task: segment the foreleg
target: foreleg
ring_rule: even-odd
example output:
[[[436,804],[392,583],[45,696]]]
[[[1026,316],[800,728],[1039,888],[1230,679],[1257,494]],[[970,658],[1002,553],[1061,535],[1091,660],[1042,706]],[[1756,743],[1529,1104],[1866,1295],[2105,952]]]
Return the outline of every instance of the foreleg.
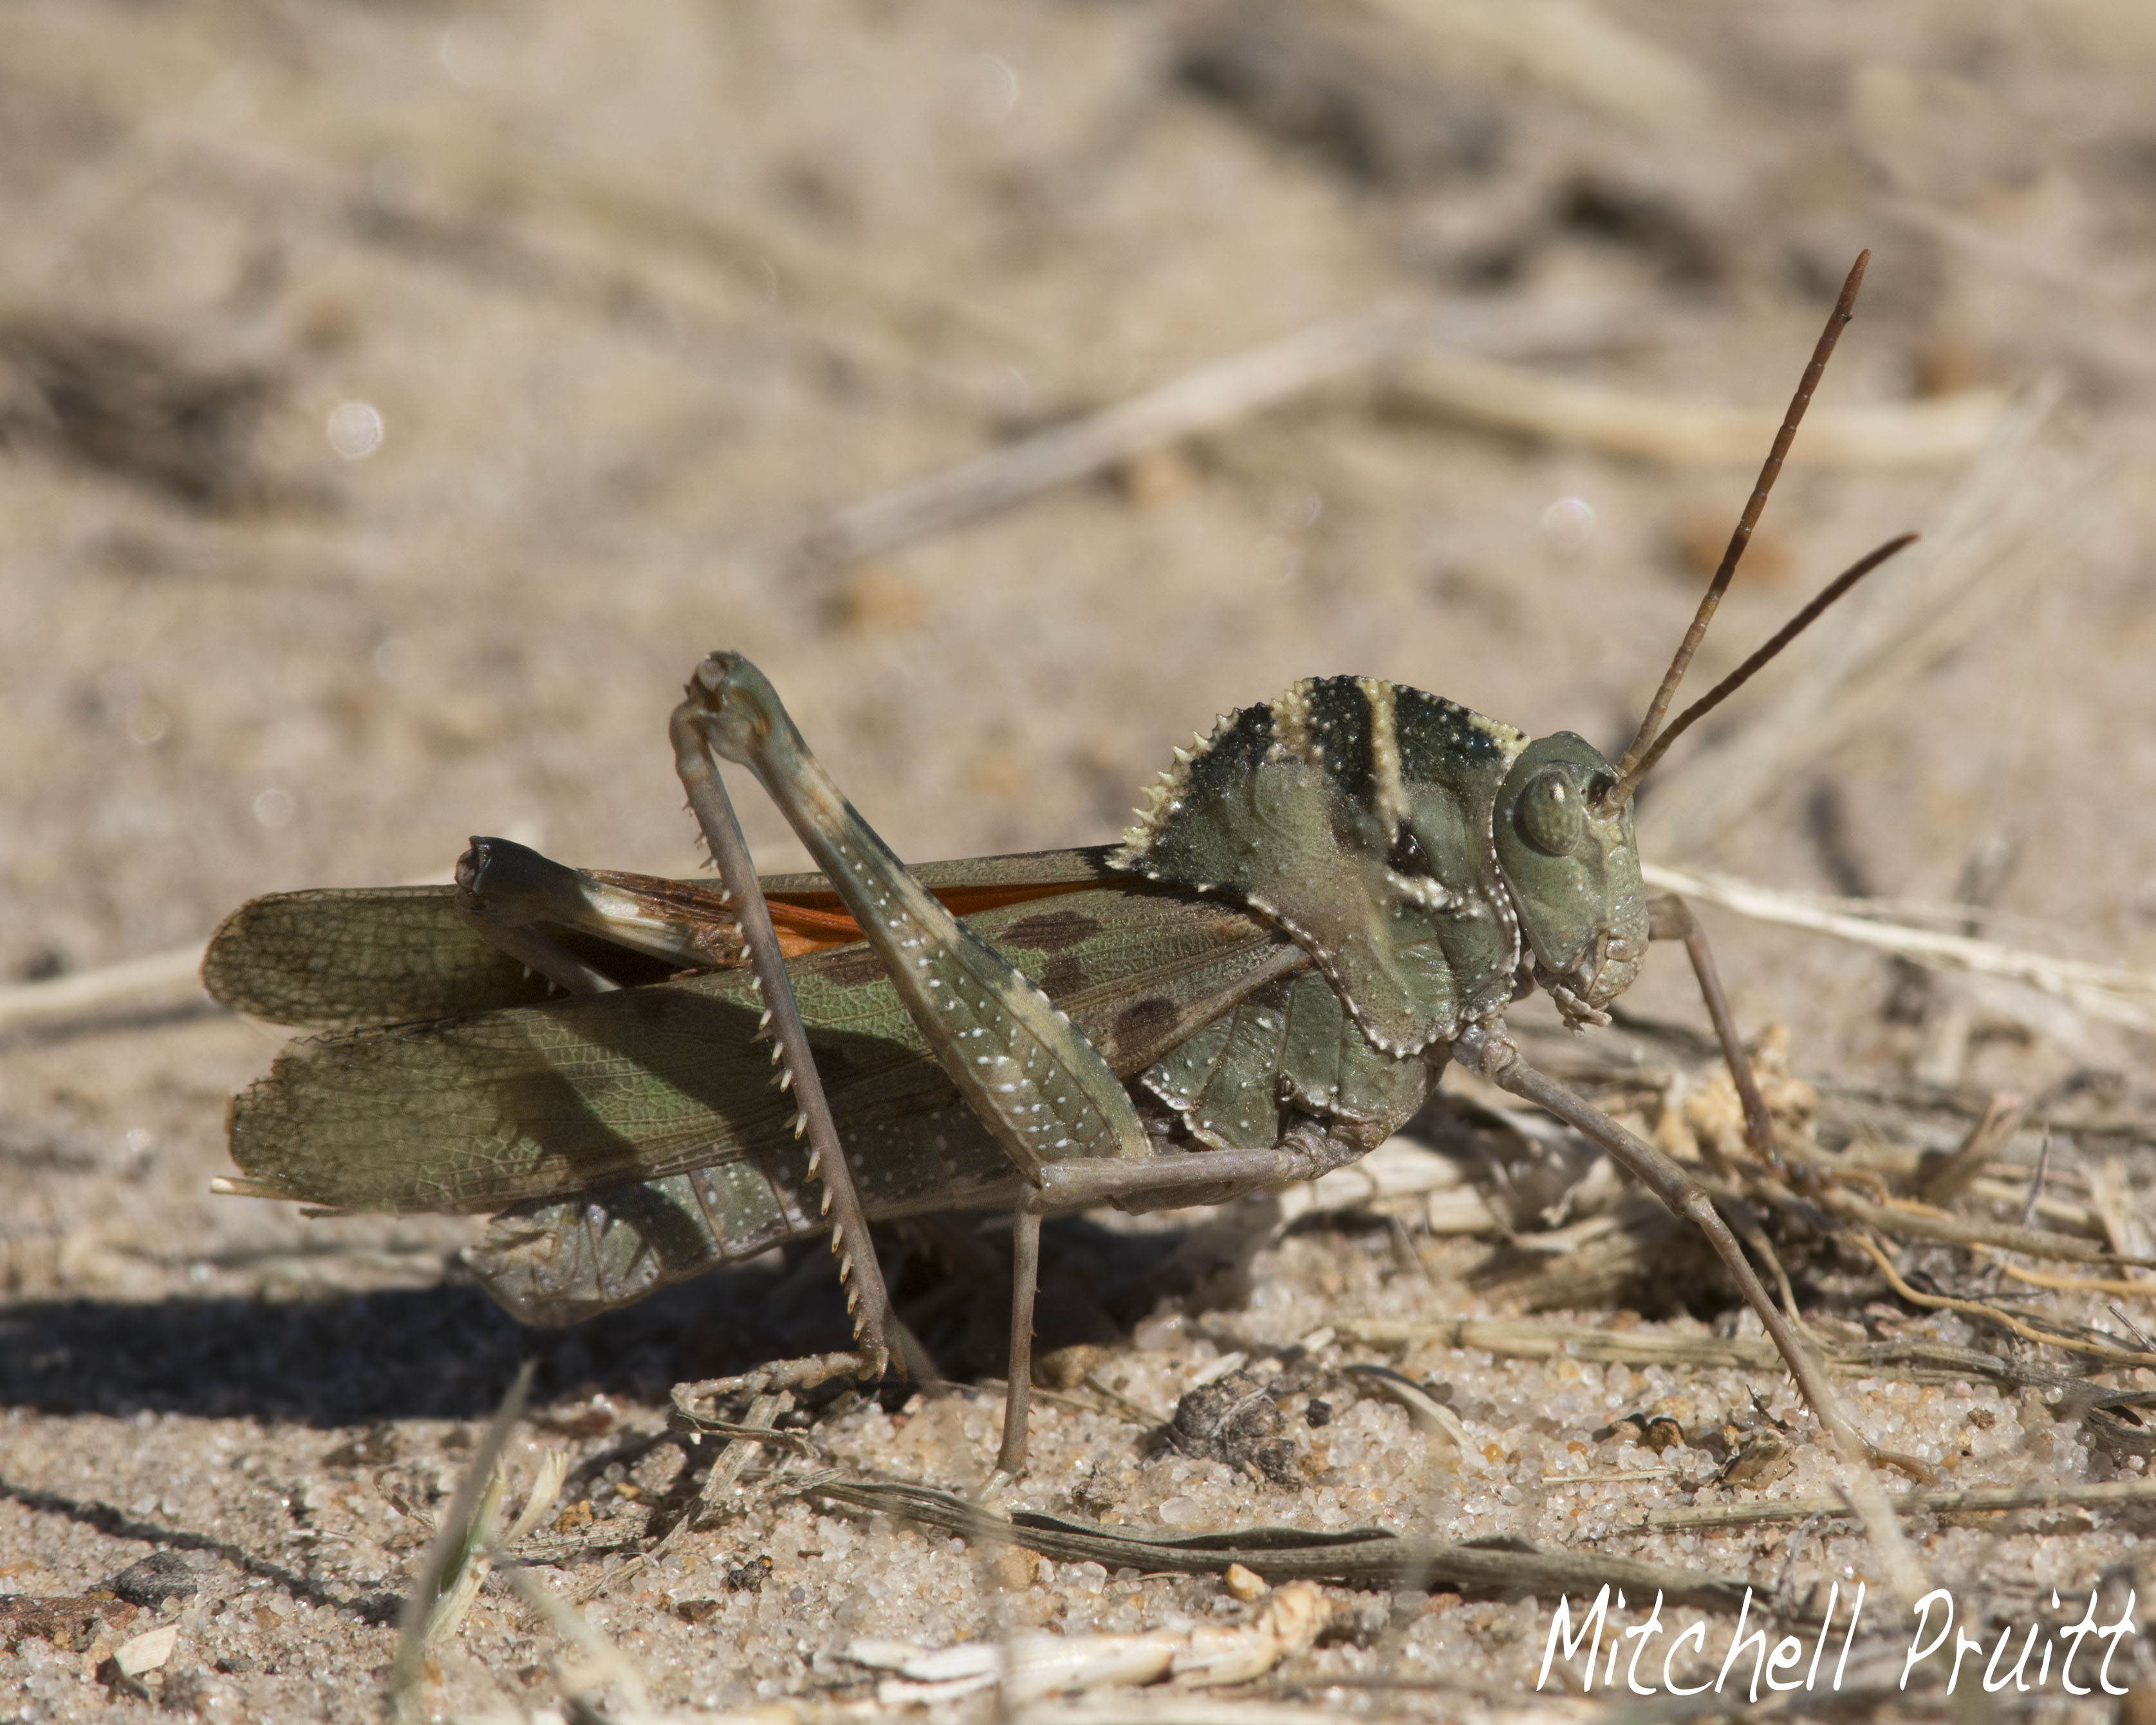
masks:
[[[1675,895],[1662,895],[1650,901],[1650,940],[1682,939],[1733,1081],[1745,1118],[1747,1138],[1755,1156],[1779,1177],[1792,1178],[1777,1147],[1772,1120],[1736,1025],[1704,932],[1684,901]]]
[[[1594,1141],[1658,1197],[1672,1213],[1691,1220],[1700,1228],[1782,1354],[1807,1403],[1838,1441],[1863,1448],[1862,1440],[1846,1427],[1819,1362],[1787,1316],[1775,1306],[1744,1253],[1705,1190],[1678,1163],[1563,1086],[1527,1064],[1503,1031],[1471,1025],[1453,1047],[1453,1059],[1509,1092],[1537,1104]]]

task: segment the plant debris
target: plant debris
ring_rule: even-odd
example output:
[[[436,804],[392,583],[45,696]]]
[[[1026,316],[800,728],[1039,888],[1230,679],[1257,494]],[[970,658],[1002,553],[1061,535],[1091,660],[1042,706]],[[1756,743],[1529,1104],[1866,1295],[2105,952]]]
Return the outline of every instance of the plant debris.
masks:
[[[852,1642],[845,1656],[859,1665],[899,1674],[878,1682],[876,1699],[883,1706],[916,1705],[956,1700],[982,1690],[998,1686],[1007,1702],[1025,1702],[1055,1694],[1082,1694],[1096,1688],[1142,1686],[1164,1680],[1182,1689],[1245,1684],[1263,1676],[1281,1661],[1306,1653],[1335,1616],[1335,1607],[1316,1584],[1297,1580],[1265,1594],[1249,1625],[1204,1625],[1183,1632],[1132,1635],[1019,1636],[1004,1642],[969,1642],[932,1651],[904,1643],[866,1640]]]
[[[1021,1546],[1060,1561],[1189,1574],[1221,1574],[1237,1564],[1276,1584],[1297,1580],[1330,1580],[1355,1586],[1450,1586],[1479,1592],[1593,1590],[1606,1581],[1650,1596],[1658,1589],[1674,1601],[1727,1608],[1740,1604],[1747,1584],[1741,1580],[1592,1553],[1538,1549],[1510,1543],[1435,1541],[1368,1527],[1324,1533],[1292,1527],[1260,1527],[1199,1534],[1132,1532],[1029,1511],[999,1517],[947,1491],[908,1483],[818,1476],[799,1481],[795,1490],[863,1509],[880,1511],[974,1539]]]
[[[1291,1484],[1298,1476],[1295,1444],[1280,1409],[1265,1384],[1239,1369],[1188,1391],[1179,1402],[1167,1430],[1168,1440],[1183,1455],[1215,1459],[1237,1469],[1247,1468],[1278,1485]]]

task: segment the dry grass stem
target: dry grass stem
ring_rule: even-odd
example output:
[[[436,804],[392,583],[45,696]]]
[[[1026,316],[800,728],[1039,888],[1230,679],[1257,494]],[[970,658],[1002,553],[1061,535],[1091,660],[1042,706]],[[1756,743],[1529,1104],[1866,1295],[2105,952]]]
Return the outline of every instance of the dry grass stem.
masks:
[[[1585,105],[1655,134],[1680,133],[1697,148],[1700,131],[1714,124],[1718,106],[1710,80],[1681,55],[1630,28],[1585,0],[1517,0],[1496,7],[1466,0],[1377,0],[1378,8],[1402,22],[1429,44],[1434,61],[1450,69],[1464,56],[1490,59],[1498,71],[1520,75]]]
[[[1469,353],[1430,347],[1403,355],[1386,386],[1399,403],[1489,428],[1636,459],[1690,466],[1753,464],[1781,424],[1780,413],[1657,397],[1545,373]],[[1974,390],[1926,400],[1816,409],[1809,416],[1790,458],[1793,464],[1875,468],[1965,459],[1991,435],[2005,409],[2004,399],[1990,390]]]
[[[1935,1159],[1927,1156],[1917,1170],[1917,1194],[1930,1203],[1943,1204],[1950,1202],[1974,1181],[1984,1166],[1997,1158],[2018,1127],[2025,1108],[2022,1099],[2005,1091],[1994,1094],[1984,1113],[1953,1153]]]
[[[1340,1337],[1381,1348],[1423,1343],[1476,1349],[1502,1358],[1537,1359],[1569,1358],[1586,1363],[1703,1370],[1774,1371],[1781,1363],[1779,1353],[1768,1339],[1679,1335],[1515,1320],[1465,1320],[1434,1323],[1349,1318],[1337,1327]],[[1979,1349],[1912,1337],[1856,1343],[1820,1343],[1829,1368],[1842,1374],[1922,1383],[1986,1380],[2010,1386],[2035,1384],[2056,1387],[2067,1379]]]
[[[1867,901],[1826,901],[1761,886],[1726,875],[1687,871],[1649,863],[1642,870],[1648,885],[1714,904],[1759,921],[1809,930],[1893,953],[1939,968],[1968,970],[2022,983],[2064,1001],[2090,1017],[2144,1032],[2156,1033],[2156,975],[2043,955],[1969,936],[1918,927],[1852,911],[1845,906],[1866,906]]]
[[[2002,1261],[1999,1266],[2005,1277],[2025,1285],[2051,1291],[2099,1293],[2115,1296],[2156,1296],[2156,1281],[2079,1277],[2032,1271]]]
[[[201,987],[200,969],[207,943],[200,942],[48,979],[0,987],[0,1034],[59,1023],[121,1009],[137,1009],[194,999],[209,1001]]]
[[[524,1412],[536,1368],[528,1359],[519,1371],[459,1482],[400,1614],[398,1645],[384,1694],[384,1712],[392,1719],[405,1717],[417,1693],[428,1641],[436,1631],[439,1605],[458,1594],[468,1569],[482,1552],[481,1519],[490,1502],[498,1508],[502,1486],[497,1468],[516,1425]]]
[[[498,1552],[513,1546],[533,1531],[557,1498],[567,1472],[567,1457],[562,1450],[551,1449],[542,1454],[533,1480],[518,1513],[506,1528],[499,1524],[507,1484],[503,1462],[497,1460],[471,1522],[464,1553],[444,1579],[426,1627],[424,1642],[430,1646],[454,1634],[466,1616],[487,1576],[494,1570]]]
[[[1980,1119],[1994,1093],[1977,1087],[1943,1086],[1928,1082],[1857,1082],[1820,1076],[1809,1081],[1821,1097],[1870,1105],[1915,1117],[1943,1113]],[[2070,1132],[2078,1136],[2101,1138],[2156,1138],[2156,1122],[2142,1117],[2084,1120],[2061,1112],[2031,1109],[2023,1116],[2022,1132],[2038,1137],[2050,1131]],[[1898,1173],[1914,1173],[1919,1155],[1884,1144],[1867,1146],[1867,1157],[1896,1156]],[[1984,1176],[1971,1185],[1971,1191],[1993,1198],[2004,1196],[2005,1189],[1999,1180]],[[2012,1189],[2017,1204],[2026,1193],[2026,1183]]]
[[[1848,1237],[1872,1259],[1898,1296],[1913,1305],[1928,1309],[1954,1311],[2007,1330],[2024,1339],[2102,1361],[2107,1368],[2142,1367],[2156,1369],[2156,1353],[2100,1344],[2032,1326],[1982,1301],[1922,1293],[1914,1289],[1898,1274],[1887,1254],[1861,1233],[1851,1233]]]
[[[1743,1581],[1666,1565],[1643,1563],[1593,1552],[1458,1543],[1363,1527],[1317,1532],[1298,1528],[1265,1527],[1192,1534],[1105,1527],[1037,1512],[1019,1511],[1006,1520],[954,1492],[914,1483],[846,1478],[828,1472],[803,1480],[798,1492],[901,1517],[974,1540],[1020,1546],[1061,1563],[1096,1562],[1111,1569],[1128,1566],[1148,1573],[1220,1574],[1238,1563],[1276,1584],[1301,1580],[1333,1580],[1361,1586],[1390,1584],[1426,1588],[1441,1580],[1461,1588],[1594,1590],[1606,1582],[1650,1596],[1658,1588],[1673,1600],[1732,1609],[1743,1598]]]
[[[1453,1348],[1474,1348],[1501,1357],[1528,1359],[1568,1358],[1603,1364],[1684,1366],[1702,1369],[1768,1369],[1779,1358],[1774,1343],[1767,1339],[1676,1335],[1643,1331],[1620,1331],[1515,1320],[1462,1319],[1434,1323],[1384,1319],[1351,1318],[1337,1321],[1335,1332],[1341,1338],[1381,1347],[1427,1343]]]
[[[840,562],[871,555],[945,527],[984,516],[1050,489],[1098,472],[1148,449],[1243,418],[1366,367],[1414,336],[1419,319],[1399,307],[1383,309],[1302,330],[1272,344],[1199,368],[1151,391],[839,511],[808,536],[804,548],[819,561]]]
[[[857,559],[1001,510],[1052,488],[1101,472],[1147,450],[1238,422],[1333,381],[1380,368],[1383,389],[1398,403],[1496,429],[1681,465],[1750,460],[1781,423],[1777,413],[1657,398],[1562,378],[1445,343],[1448,319],[1443,310],[1390,307],[1309,327],[1281,341],[1196,369],[1158,388],[853,505],[834,514],[804,541],[806,552],[824,562]],[[1808,424],[1799,459],[1818,464],[1877,466],[1962,459],[1984,442],[2004,409],[1995,393],[1975,391],[1928,401],[1818,410]],[[1523,319],[1514,331],[1494,325],[1480,331],[1485,346],[1532,339],[1535,323]]]
[[[1876,1204],[1845,1189],[1830,1189],[1820,1194],[1817,1202],[1840,1219],[1886,1232],[1967,1246],[1991,1246],[2061,1261],[2122,1262],[2134,1267],[2156,1267],[2147,1260],[2120,1258],[2098,1242],[2042,1230],[1946,1215],[1912,1200],[1892,1199]]]
[[[2005,1512],[2108,1507],[2156,1503],[2156,1480],[2135,1479],[2086,1483],[2049,1483],[2016,1487],[1917,1491],[1892,1494],[1887,1502],[1899,1514]],[[1700,1529],[1807,1519],[1813,1516],[1845,1516],[1851,1509],[1838,1498],[1809,1498],[1758,1502],[1743,1505],[1667,1508],[1647,1511],[1640,1525],[1655,1528]]]

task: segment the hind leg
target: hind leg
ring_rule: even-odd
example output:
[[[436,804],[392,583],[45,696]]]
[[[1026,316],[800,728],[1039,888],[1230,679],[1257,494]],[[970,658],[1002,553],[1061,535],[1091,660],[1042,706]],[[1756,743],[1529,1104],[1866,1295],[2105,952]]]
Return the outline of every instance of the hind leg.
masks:
[[[1121,1083],[1098,1050],[1029,982],[927,891],[855,811],[817,761],[762,675],[737,655],[720,654],[704,662],[673,719],[678,768],[747,934],[765,1006],[775,1020],[831,1200],[835,1242],[851,1232],[865,1240],[844,1156],[822,1097],[781,960],[759,957],[759,935],[770,923],[715,764],[718,754],[750,767],[796,829],[885,965],[889,978],[949,1077],[1019,1171],[1037,1186],[1049,1167],[1064,1160],[1144,1157],[1152,1147]],[[1024,1466],[1040,1209],[1022,1201],[1017,1214],[1009,1384],[999,1466],[1012,1473]],[[846,1267],[860,1275],[860,1320],[865,1351],[896,1328],[872,1255],[865,1250]]]

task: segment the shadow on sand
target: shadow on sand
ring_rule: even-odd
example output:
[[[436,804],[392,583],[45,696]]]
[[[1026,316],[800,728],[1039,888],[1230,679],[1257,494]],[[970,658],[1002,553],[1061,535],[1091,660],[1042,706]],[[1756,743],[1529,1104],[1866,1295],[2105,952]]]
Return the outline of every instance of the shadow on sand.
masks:
[[[172,1297],[156,1303],[67,1299],[0,1307],[0,1404],[49,1413],[242,1418],[336,1428],[409,1418],[479,1419],[490,1416],[524,1358],[539,1362],[534,1402],[593,1392],[645,1403],[662,1402],[674,1382],[744,1371],[764,1361],[846,1348],[850,1330],[823,1244],[809,1242],[665,1291],[636,1305],[560,1331],[523,1327],[475,1287],[456,1286],[278,1299]],[[1209,1284],[1209,1304],[1234,1296],[1218,1273],[1237,1269],[1178,1229],[1132,1234],[1070,1216],[1052,1219],[1045,1238],[1036,1348],[1111,1340],[1161,1298]],[[947,1219],[938,1235],[878,1240],[901,1308],[947,1373],[961,1378],[1001,1371],[1007,1344],[1008,1247],[998,1226]]]

